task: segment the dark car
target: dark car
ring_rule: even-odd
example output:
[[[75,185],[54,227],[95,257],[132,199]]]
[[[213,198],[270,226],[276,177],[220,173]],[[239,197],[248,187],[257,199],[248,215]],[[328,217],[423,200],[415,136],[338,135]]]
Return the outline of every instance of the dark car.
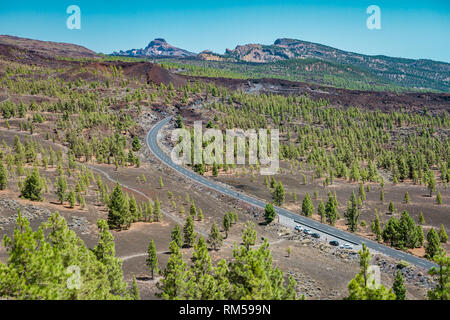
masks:
[[[313,233],[311,236],[315,238],[320,238],[320,234],[316,233]]]
[[[339,246],[339,242],[335,240],[333,240],[329,242],[330,245],[335,246]]]

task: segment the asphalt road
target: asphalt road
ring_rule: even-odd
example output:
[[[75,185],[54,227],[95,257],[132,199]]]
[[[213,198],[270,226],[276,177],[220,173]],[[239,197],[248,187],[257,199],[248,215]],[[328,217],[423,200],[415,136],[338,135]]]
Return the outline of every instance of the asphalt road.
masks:
[[[279,207],[275,207],[277,214],[291,219],[298,223],[309,227],[310,228],[344,241],[359,246],[364,242],[369,249],[374,250],[391,257],[399,260],[403,260],[422,268],[429,269],[434,266],[438,266],[435,263],[406,253],[392,248],[379,243],[336,228],[316,221]],[[147,143],[148,147],[153,154],[166,165],[192,180],[218,192],[245,202],[257,207],[264,208],[266,203],[262,201],[234,190],[230,187],[224,186],[197,174],[192,171],[187,169],[180,165],[176,164],[162,151],[157,142],[157,136],[160,129],[170,121],[172,117],[167,117],[154,125],[147,135]]]

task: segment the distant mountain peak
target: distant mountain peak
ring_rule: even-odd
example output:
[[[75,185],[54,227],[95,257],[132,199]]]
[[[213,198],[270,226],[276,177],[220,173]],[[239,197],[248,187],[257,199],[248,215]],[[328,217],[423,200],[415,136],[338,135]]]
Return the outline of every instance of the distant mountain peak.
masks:
[[[146,47],[142,49],[133,49],[124,51],[114,52],[113,55],[131,56],[152,57],[184,57],[195,56],[196,54],[180,48],[170,45],[165,39],[161,38],[156,38],[150,42]]]
[[[289,38],[280,38],[275,40],[274,45],[286,45],[296,43],[302,42],[301,40]]]

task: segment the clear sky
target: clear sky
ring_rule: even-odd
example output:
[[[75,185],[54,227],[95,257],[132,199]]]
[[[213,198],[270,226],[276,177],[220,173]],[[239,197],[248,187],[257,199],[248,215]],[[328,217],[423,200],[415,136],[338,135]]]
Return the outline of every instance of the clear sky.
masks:
[[[450,0],[405,1],[357,0],[352,1],[340,0],[331,1],[319,0],[250,1],[244,0],[202,1],[198,0],[138,1],[96,1],[78,0],[38,1],[2,0],[0,6],[0,33],[37,39],[80,44],[97,52],[110,53],[114,51],[145,47],[153,39],[159,37],[165,38],[172,45],[195,52],[207,49],[220,53],[239,44],[255,43],[272,44],[275,39],[285,37],[315,42],[350,51],[372,55],[381,54],[391,56],[411,58],[424,58],[450,62]],[[369,30],[366,26],[367,15],[366,8],[370,5],[378,5],[381,10],[381,30]],[[69,30],[66,26],[67,15],[66,8],[73,4],[81,8],[81,30]]]

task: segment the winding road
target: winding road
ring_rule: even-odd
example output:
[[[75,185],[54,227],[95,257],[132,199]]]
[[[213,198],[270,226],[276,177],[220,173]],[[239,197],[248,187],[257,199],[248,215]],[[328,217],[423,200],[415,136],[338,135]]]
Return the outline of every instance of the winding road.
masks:
[[[342,240],[357,245],[362,245],[364,242],[368,248],[379,252],[393,258],[406,261],[416,266],[427,269],[437,265],[432,262],[389,247],[379,243],[316,221],[279,207],[275,207],[277,214],[286,218],[291,219],[295,222]],[[167,117],[154,125],[148,133],[146,141],[149,149],[159,160],[169,167],[193,181],[213,190],[260,208],[264,208],[266,204],[265,202],[232,189],[231,187],[224,186],[197,174],[175,163],[163,152],[158,143],[157,137],[160,130],[170,121],[172,117]]]

